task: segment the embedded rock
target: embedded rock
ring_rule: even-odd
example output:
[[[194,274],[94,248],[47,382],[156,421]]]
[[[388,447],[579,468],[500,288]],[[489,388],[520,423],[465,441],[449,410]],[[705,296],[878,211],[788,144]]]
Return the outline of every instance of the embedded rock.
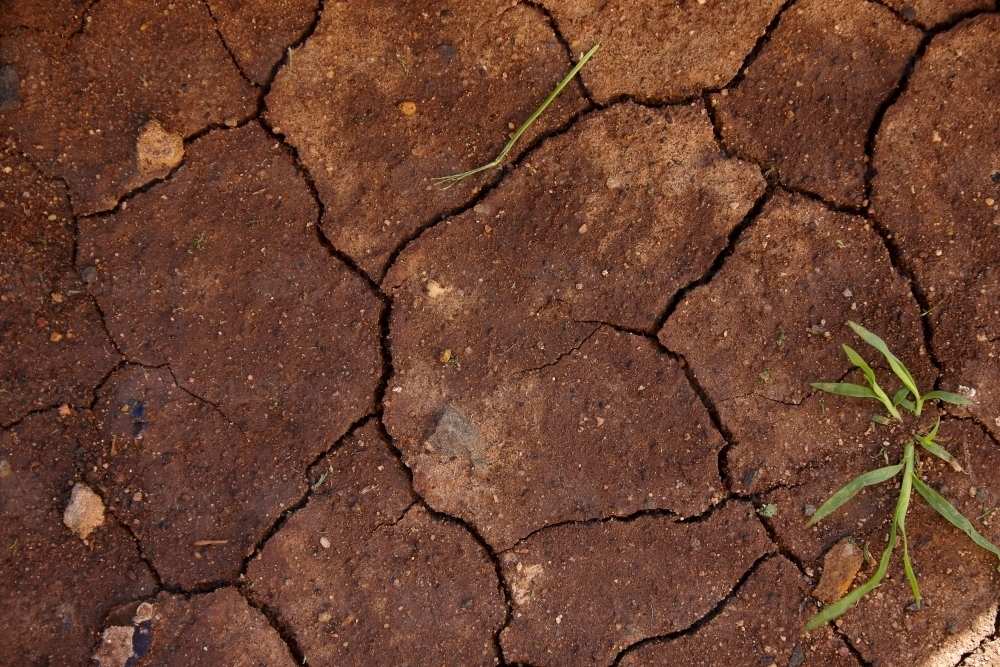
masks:
[[[69,502],[63,514],[63,523],[76,535],[83,540],[87,539],[93,531],[103,524],[105,507],[100,497],[84,484],[77,483],[73,487]]]

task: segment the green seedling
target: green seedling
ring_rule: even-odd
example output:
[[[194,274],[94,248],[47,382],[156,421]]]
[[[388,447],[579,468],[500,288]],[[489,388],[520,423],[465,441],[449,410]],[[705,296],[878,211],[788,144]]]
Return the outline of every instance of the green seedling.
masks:
[[[205,239],[205,235],[206,234],[202,233],[194,239],[193,244],[194,249],[198,251],[204,251],[203,243]]]
[[[500,167],[503,160],[524,133],[541,115],[576,75],[599,48],[600,44],[596,44],[584,55],[541,104],[521,126],[517,129],[497,156],[491,161],[474,169],[454,175],[432,178],[434,185],[441,190],[445,190],[472,175],[495,168]]]
[[[903,551],[903,567],[914,598],[916,608],[921,608],[921,594],[909,555],[905,521],[913,489],[947,521],[964,532],[980,547],[1000,557],[1000,550],[977,532],[970,522],[936,491],[919,479],[916,473],[918,466],[917,445],[933,455],[947,462],[957,471],[962,470],[955,458],[935,441],[940,424],[939,417],[932,429],[925,434],[913,433],[907,440],[899,463],[872,470],[857,477],[835,493],[812,515],[807,525],[811,526],[831,514],[866,487],[886,482],[901,474],[898,497],[890,528],[888,541],[875,572],[869,580],[837,601],[826,607],[806,624],[805,629],[810,631],[839,617],[878,585],[884,577],[899,534]],[[959,405],[970,405],[970,401],[954,393],[937,391],[920,394],[912,375],[880,338],[853,321],[848,321],[849,326],[859,337],[883,355],[903,387],[890,398],[878,384],[874,372],[861,356],[845,344],[843,348],[852,364],[861,370],[869,387],[847,383],[813,383],[812,386],[823,391],[844,396],[873,399],[881,403],[890,416],[875,415],[872,420],[884,424],[893,419],[902,422],[901,408],[919,418],[924,403],[934,400]],[[883,456],[888,465],[888,454],[884,449],[875,457]]]
[[[312,490],[315,491],[323,484],[329,473],[329,470],[327,470],[322,472],[318,479],[316,483],[311,486]]]

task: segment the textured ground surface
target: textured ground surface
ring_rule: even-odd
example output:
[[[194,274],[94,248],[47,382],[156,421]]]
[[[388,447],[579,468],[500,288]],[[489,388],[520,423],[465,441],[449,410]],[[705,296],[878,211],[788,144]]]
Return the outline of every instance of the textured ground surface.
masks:
[[[999,660],[997,562],[917,500],[906,527],[926,606],[916,610],[897,557],[884,584],[836,623],[805,634],[801,627],[818,609],[816,586],[846,546],[884,548],[895,492],[875,486],[812,529],[806,515],[853,476],[899,457],[907,430],[870,423],[871,406],[813,391],[809,382],[854,377],[840,343],[867,351],[845,324],[855,319],[883,337],[924,387],[960,392],[974,400],[968,409],[929,407],[916,428],[941,420],[938,440],[959,457],[963,473],[926,456],[919,474],[994,543],[1000,542],[1000,8],[994,0],[808,0],[365,2],[225,0],[12,0],[0,4],[0,541],[0,663],[7,665],[505,665],[516,666],[788,665],[983,667]],[[601,50],[508,156],[505,166],[441,191],[431,179],[488,162],[582,53],[599,42]],[[855,585],[875,567],[863,560]]]

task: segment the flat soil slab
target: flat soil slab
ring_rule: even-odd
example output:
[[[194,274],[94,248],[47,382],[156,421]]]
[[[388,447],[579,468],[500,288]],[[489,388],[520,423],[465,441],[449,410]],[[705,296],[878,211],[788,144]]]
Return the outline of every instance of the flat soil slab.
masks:
[[[159,0],[129,0],[125,2],[95,3],[82,31],[67,42],[32,30],[20,31],[17,36],[4,37],[3,53],[6,64],[12,67],[20,82],[20,105],[0,111],[0,123],[17,138],[32,161],[48,174],[66,179],[75,214],[82,215],[112,209],[123,195],[165,174],[144,170],[137,158],[137,144],[142,126],[154,118],[170,131],[185,138],[213,124],[233,123],[250,115],[255,110],[257,91],[242,77],[219,38],[207,7],[201,3],[170,3]]]
[[[491,545],[503,550],[542,526],[565,521],[624,515],[661,507],[688,516],[701,513],[721,494],[716,455],[724,444],[677,364],[642,336],[617,331],[602,323],[650,332],[675,293],[705,272],[764,185],[757,170],[722,156],[698,107],[659,111],[624,105],[588,118],[567,134],[550,141],[477,207],[432,229],[407,248],[384,281],[394,301],[390,324],[394,376],[386,399],[385,424],[414,472],[414,483],[433,508],[467,519]]]
[[[641,516],[633,520],[560,525],[540,532],[501,555],[502,572],[511,593],[512,617],[500,636],[505,658],[511,662],[550,666],[611,665],[621,650],[641,640],[684,630],[715,607],[759,558],[774,548],[749,504],[730,502],[700,522],[682,523],[668,516]]]
[[[516,127],[526,120],[572,66],[543,12],[527,5],[498,0],[458,3],[432,2],[328,2],[315,32],[279,73],[268,96],[266,118],[295,148],[310,173],[325,207],[322,229],[333,245],[376,280],[380,280],[394,251],[425,225],[466,203],[499,172],[492,170],[442,191],[435,188],[431,179],[468,170],[494,159]],[[522,138],[509,159],[514,159],[542,133],[551,132],[587,106],[575,83],[569,86]]]
[[[364,665],[443,664],[493,666],[497,661],[494,637],[506,615],[494,567],[484,549],[457,523],[436,517],[415,502],[404,468],[371,421],[346,439],[342,446],[324,458],[314,469],[315,491],[306,505],[287,520],[250,565],[247,573],[252,598],[272,610],[294,636],[309,664]]]
[[[97,437],[87,443],[85,477],[103,496],[114,514],[129,525],[165,584],[188,590],[219,581],[235,581],[246,558],[285,508],[294,504],[305,492],[304,466],[270,447],[256,446],[217,409],[180,388],[167,368],[152,369],[130,366],[116,372],[102,388],[93,415]],[[225,485],[215,483],[223,478]]]
[[[793,482],[813,463],[838,450],[852,426],[866,425],[877,404],[855,401],[836,412],[828,409],[832,399],[811,388],[810,382],[839,382],[852,367],[839,344],[851,345],[880,370],[887,364],[848,329],[847,321],[854,320],[883,338],[898,357],[905,360],[920,387],[932,388],[936,375],[923,347],[920,312],[907,283],[893,269],[885,246],[864,218],[829,210],[815,201],[779,190],[764,207],[754,224],[744,232],[734,252],[710,283],[689,293],[659,333],[661,343],[684,357],[701,388],[708,394],[736,443],[727,450],[727,465],[734,492],[749,493]],[[896,389],[886,372],[879,370],[890,394]]]
[[[63,522],[64,509],[69,505],[72,487],[81,481],[74,459],[78,438],[85,427],[74,414],[61,419],[53,410],[28,416],[17,425],[0,433],[0,560],[0,599],[4,600],[0,620],[0,663],[7,665],[38,664],[85,665],[102,628],[106,612],[122,603],[153,593],[157,583],[148,567],[142,561],[135,541],[112,516],[105,515],[104,520],[85,541],[73,535]]]
[[[1000,583],[996,557],[977,547],[965,534],[952,527],[914,492],[906,524],[909,548],[925,605],[920,611],[912,609],[913,597],[902,568],[901,547],[897,547],[886,578],[880,587],[840,619],[838,625],[867,663],[882,665],[953,665],[994,632]],[[898,492],[890,482],[864,490],[835,513],[810,529],[806,527],[807,516],[843,484],[861,473],[898,460],[901,453],[899,443],[909,431],[900,427],[879,427],[863,447],[845,446],[838,455],[840,470],[816,469],[799,486],[774,490],[762,500],[775,506],[777,512],[767,520],[778,540],[805,566],[808,573],[820,573],[823,554],[842,538],[849,537],[873,556],[854,580],[857,585],[871,576],[884,547]],[[936,441],[945,444],[967,470],[959,474],[946,463],[925,453],[920,459],[923,480],[959,510],[987,540],[1000,544],[1000,517],[994,516],[1000,491],[995,472],[1000,466],[1000,450],[983,429],[970,421],[944,418]],[[921,433],[934,423],[932,413],[922,426]],[[833,404],[833,412],[847,407]]]
[[[689,665],[693,667],[713,667],[721,665],[767,665],[848,667],[859,664],[846,645],[832,633],[819,631],[806,635],[801,629],[812,614],[807,603],[808,583],[792,562],[780,555],[759,564],[718,615],[692,633],[672,639],[652,642],[625,654],[618,664],[624,667],[654,667],[664,665]]]
[[[276,67],[286,55],[286,49],[301,39],[312,25],[319,7],[318,0],[207,0],[208,7],[218,24],[219,32],[241,71],[257,85],[264,86],[272,80]]]
[[[885,0],[884,4],[896,10],[906,21],[915,22],[927,28],[937,27],[956,20],[965,15],[970,13],[992,9],[994,5],[991,0]]]
[[[122,624],[109,624],[102,634],[102,641],[92,658],[101,667],[128,667],[134,664],[151,667],[184,667],[197,664],[226,665],[263,665],[278,667],[291,667],[296,664],[284,642],[262,613],[251,607],[238,591],[232,588],[221,588],[206,594],[187,596],[162,592],[150,601],[128,605],[113,611],[109,619]]]
[[[317,207],[290,156],[255,122],[237,130],[212,132],[189,145],[185,167],[168,181],[134,197],[125,209],[107,217],[81,219],[77,264],[92,294],[97,298],[114,339],[129,360],[150,366],[169,365],[180,387],[218,407],[255,445],[280,458],[291,455],[300,469],[336,442],[356,420],[373,411],[374,395],[381,373],[378,319],[382,305],[369,286],[323,248],[316,236]]]
[[[11,34],[19,28],[28,28],[57,34],[65,38],[81,28],[83,24],[85,9],[93,4],[93,0],[34,0],[29,2],[4,2],[0,7],[0,32],[5,36]]]
[[[996,436],[1000,438],[1000,83],[998,77],[1000,17],[990,14],[963,23],[952,30],[934,38],[916,69],[906,91],[887,113],[876,139],[872,210],[877,219],[885,225],[901,255],[902,264],[912,271],[928,308],[933,352],[944,368],[944,387],[962,386],[975,404],[968,410]]]
[[[600,0],[541,0],[541,4],[549,11],[574,53],[582,53],[600,43],[600,55],[581,74],[589,95],[599,104],[605,105],[623,97],[639,101],[654,102],[676,101],[700,95],[706,89],[719,90],[733,78],[782,6],[781,0],[755,0],[680,2],[662,2],[658,0],[627,0],[623,2],[604,2]]]
[[[0,329],[0,425],[11,424],[33,411],[64,404],[74,407],[86,407],[92,402],[94,388],[120,358],[104,330],[97,309],[73,267],[74,223],[65,188],[61,182],[45,178],[23,157],[14,145],[7,145],[0,155]]]
[[[859,207],[866,203],[867,135],[881,104],[896,87],[922,36],[921,31],[898,20],[889,10],[867,0],[844,0],[833,4],[824,0],[804,0],[789,8],[738,86],[713,97],[725,143],[741,156],[776,169],[779,178],[789,186],[809,190],[838,205]]]

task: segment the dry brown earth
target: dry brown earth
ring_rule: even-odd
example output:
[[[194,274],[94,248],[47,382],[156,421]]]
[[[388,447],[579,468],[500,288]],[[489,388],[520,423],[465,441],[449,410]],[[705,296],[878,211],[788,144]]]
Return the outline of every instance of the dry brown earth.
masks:
[[[938,441],[957,456],[961,471],[925,454],[916,472],[989,540],[1000,545],[1000,5],[994,0],[618,0],[485,0],[474,3],[332,0],[8,0],[0,5],[0,665],[160,665],[655,665],[983,667],[998,661],[998,562],[914,496],[906,538],[925,604],[916,608],[897,552],[884,583],[838,620],[807,634],[802,627],[830,594],[870,577],[887,539],[896,492],[891,483],[868,488],[816,526],[806,526],[819,503],[857,474],[898,461],[909,434],[940,424]],[[886,340],[923,388],[958,392],[974,401],[967,409],[928,404],[920,418],[886,426],[870,421],[875,404],[818,392],[812,381],[863,381],[839,346],[855,346],[893,393],[889,370],[848,328],[856,320]],[[588,48],[597,54],[497,168],[441,190],[433,179],[487,163]]]

